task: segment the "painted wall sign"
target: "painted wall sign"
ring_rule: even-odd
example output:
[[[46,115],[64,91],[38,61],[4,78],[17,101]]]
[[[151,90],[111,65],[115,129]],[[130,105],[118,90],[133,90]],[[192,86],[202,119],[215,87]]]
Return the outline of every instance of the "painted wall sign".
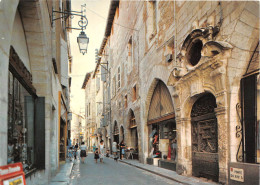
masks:
[[[4,166],[0,166],[0,185],[26,185],[25,176],[23,170],[23,168],[22,163],[16,163],[7,165]]]
[[[244,182],[244,170],[242,169],[230,167],[230,179],[236,181]]]

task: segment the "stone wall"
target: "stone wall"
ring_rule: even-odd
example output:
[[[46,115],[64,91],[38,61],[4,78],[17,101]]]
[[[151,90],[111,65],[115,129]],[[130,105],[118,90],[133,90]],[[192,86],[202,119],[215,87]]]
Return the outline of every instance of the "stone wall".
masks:
[[[218,123],[218,149],[219,181],[223,183],[227,182],[228,161],[236,161],[236,154],[240,139],[236,137],[236,127],[239,123],[236,106],[240,101],[240,81],[245,71],[254,50],[259,40],[259,2],[211,1],[160,1],[155,3],[149,1],[129,2],[121,1],[113,21],[111,32],[106,47],[110,50],[109,55],[111,67],[111,86],[112,129],[116,120],[119,127],[124,127],[127,145],[129,141],[128,116],[130,108],[134,113],[137,121],[139,150],[139,160],[145,163],[148,156],[148,133],[147,120],[150,103],[155,86],[160,79],[167,85],[173,100],[177,126],[178,159],[177,172],[186,175],[192,175],[191,110],[198,98],[207,93],[213,94],[216,99],[217,108],[215,112]],[[196,64],[191,64],[192,52],[192,45],[198,41],[202,44],[199,58]],[[118,82],[118,66],[121,70],[121,87],[116,86],[114,95],[113,84]],[[153,25],[153,6],[156,6],[156,29]],[[136,84],[137,100],[132,102],[133,88]],[[129,41],[132,45],[131,64],[129,60]],[[127,107],[124,106],[124,98],[127,94]],[[171,53],[173,60],[168,60]]]
[[[52,63],[52,49],[51,24],[47,5],[45,1],[21,1],[19,5],[19,0],[12,0],[8,1],[0,1],[0,21],[3,26],[0,29],[0,38],[1,36],[0,50],[1,60],[0,65],[1,93],[0,98],[1,104],[0,108],[2,125],[0,132],[0,138],[1,152],[0,165],[5,165],[7,162],[7,129],[8,83],[9,50],[11,45],[14,45],[20,57],[31,73],[33,80],[33,85],[36,89],[36,92],[39,97],[45,97],[45,161],[45,170],[38,171],[27,178],[27,184],[47,184],[53,174],[54,176],[58,168],[58,110],[58,91],[62,91],[59,78],[54,71]],[[17,11],[19,11],[23,25],[19,29],[15,28],[20,25],[16,21],[15,16]],[[24,36],[16,37],[17,32],[23,28]]]
[[[86,82],[85,91],[85,117],[86,117],[85,121],[86,125],[85,125],[89,138],[89,147],[90,147],[95,143],[97,147],[97,141],[96,143],[95,139],[92,134],[94,133],[94,130],[96,130],[96,96],[95,98],[96,92],[96,85],[95,80],[93,77],[93,72],[91,72],[88,81]]]

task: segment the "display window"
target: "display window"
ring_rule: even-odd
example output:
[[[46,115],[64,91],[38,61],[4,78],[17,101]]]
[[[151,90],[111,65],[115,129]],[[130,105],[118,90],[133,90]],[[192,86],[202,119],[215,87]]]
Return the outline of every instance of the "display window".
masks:
[[[176,124],[174,119],[170,119],[170,120],[163,121],[158,123],[156,123],[149,125],[149,152],[150,150],[149,156],[153,158],[161,158],[173,161],[176,161],[177,157],[177,150],[176,129]]]
[[[8,154],[8,164],[18,162],[22,162],[25,173],[34,167],[35,158],[34,151],[35,151],[34,144],[34,129],[35,131],[34,118],[35,98],[28,92],[11,72],[9,72],[8,97],[8,144],[7,148]]]

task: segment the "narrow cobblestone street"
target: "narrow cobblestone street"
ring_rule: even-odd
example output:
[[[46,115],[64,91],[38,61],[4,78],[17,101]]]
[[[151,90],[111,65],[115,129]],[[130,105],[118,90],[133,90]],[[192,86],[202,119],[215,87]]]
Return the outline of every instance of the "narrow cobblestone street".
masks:
[[[115,162],[114,160],[109,158],[105,158],[103,164],[99,162],[96,164],[92,153],[90,153],[86,159],[86,163],[82,164],[79,160],[76,161],[73,168],[71,178],[71,185],[85,184],[108,185],[135,185],[139,185],[168,184],[172,184],[176,185],[181,184],[168,179],[167,179],[139,169],[119,162]]]

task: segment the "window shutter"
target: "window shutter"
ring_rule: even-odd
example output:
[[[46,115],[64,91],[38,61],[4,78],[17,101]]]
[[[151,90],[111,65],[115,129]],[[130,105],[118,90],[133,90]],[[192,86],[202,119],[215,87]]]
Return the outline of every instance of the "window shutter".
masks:
[[[45,169],[45,99],[44,97],[40,97],[36,99],[35,104],[35,111],[36,109],[35,116],[35,151],[36,167],[39,169]]]
[[[253,75],[242,79],[242,87],[243,107],[243,115],[244,123],[245,143],[245,162],[251,163],[255,163],[256,161],[256,75]]]

